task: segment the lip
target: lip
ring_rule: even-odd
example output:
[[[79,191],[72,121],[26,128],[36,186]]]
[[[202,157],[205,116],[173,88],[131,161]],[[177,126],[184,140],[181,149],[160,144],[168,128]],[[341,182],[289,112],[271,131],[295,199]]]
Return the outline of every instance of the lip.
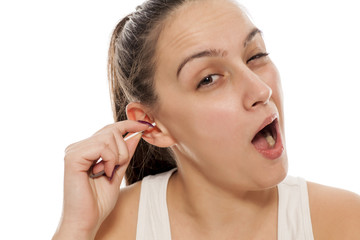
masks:
[[[279,114],[275,113],[267,117],[257,130],[255,134],[254,135],[254,136],[264,128],[271,123],[276,119],[278,119],[278,115]]]
[[[270,149],[258,149],[253,145],[256,151],[257,151],[266,158],[272,160],[279,158],[282,154],[284,150],[284,148],[281,135],[280,128],[278,120],[278,114],[275,113],[266,118],[257,131],[254,136],[260,131],[268,125],[274,121],[275,121],[275,127],[277,135],[276,138],[276,142],[274,147]]]

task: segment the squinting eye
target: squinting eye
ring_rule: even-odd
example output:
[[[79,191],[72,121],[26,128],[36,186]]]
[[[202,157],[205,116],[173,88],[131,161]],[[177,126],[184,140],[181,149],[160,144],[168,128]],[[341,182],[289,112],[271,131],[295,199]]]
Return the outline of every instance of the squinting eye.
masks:
[[[197,86],[197,89],[201,88],[202,86],[206,86],[214,84],[220,77],[220,75],[218,74],[213,74],[209,75],[202,79]]]
[[[259,53],[253,56],[246,61],[246,64],[250,63],[249,62],[254,60],[257,59],[268,56],[270,54],[265,52],[263,53]]]

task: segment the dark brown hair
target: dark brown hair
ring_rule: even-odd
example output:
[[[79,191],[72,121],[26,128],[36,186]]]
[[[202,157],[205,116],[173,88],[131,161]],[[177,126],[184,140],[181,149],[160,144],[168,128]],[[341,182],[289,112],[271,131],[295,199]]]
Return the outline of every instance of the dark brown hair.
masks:
[[[157,97],[154,88],[153,80],[155,68],[155,49],[157,40],[161,32],[162,27],[166,17],[187,0],[148,0],[138,7],[135,12],[127,16],[119,22],[114,31],[112,36],[109,50],[108,65],[108,76],[109,80],[113,112],[115,121],[121,121],[126,119],[126,105],[132,101],[136,101],[146,106],[152,107],[156,103]],[[164,172],[176,167],[176,163],[170,149],[166,148],[159,148],[151,145],[141,139],[133,157],[132,158],[125,174],[126,182],[128,185],[140,180],[145,176]]]

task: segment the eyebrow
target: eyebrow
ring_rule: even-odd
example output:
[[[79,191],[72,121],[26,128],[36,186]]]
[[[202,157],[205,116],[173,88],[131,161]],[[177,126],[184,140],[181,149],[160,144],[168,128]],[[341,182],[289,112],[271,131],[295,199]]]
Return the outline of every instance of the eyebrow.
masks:
[[[209,49],[194,54],[185,58],[181,63],[178,68],[177,73],[177,77],[178,77],[181,71],[186,64],[191,61],[198,58],[207,57],[217,57],[221,56],[222,57],[226,56],[227,52],[225,50],[219,49]],[[258,28],[254,28],[247,36],[245,40],[244,41],[244,45],[243,43],[244,48],[249,44],[258,33],[262,33]]]
[[[245,40],[243,45],[244,47],[245,48],[253,39],[257,34],[262,34],[262,31],[257,28],[254,28],[248,35]]]
[[[180,72],[185,65],[189,62],[197,58],[208,57],[215,57],[224,56],[228,53],[227,52],[221,49],[208,49],[194,54],[184,59],[180,65],[179,66],[177,72],[177,76],[179,76]]]

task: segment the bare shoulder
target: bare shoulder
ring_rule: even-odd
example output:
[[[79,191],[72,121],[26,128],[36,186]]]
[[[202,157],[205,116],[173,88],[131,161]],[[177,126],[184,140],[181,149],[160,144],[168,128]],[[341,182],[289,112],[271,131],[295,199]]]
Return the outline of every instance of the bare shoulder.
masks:
[[[96,239],[102,239],[106,240],[117,239],[135,239],[136,235],[137,219],[139,202],[141,186],[141,181],[140,181],[121,189],[118,200],[114,209],[110,214],[104,221],[99,230],[97,234]]]
[[[309,201],[314,235],[315,239],[325,239],[329,240],[334,239],[359,239],[360,233],[360,196],[354,193],[345,190],[329,187],[314,183],[308,182]]]

